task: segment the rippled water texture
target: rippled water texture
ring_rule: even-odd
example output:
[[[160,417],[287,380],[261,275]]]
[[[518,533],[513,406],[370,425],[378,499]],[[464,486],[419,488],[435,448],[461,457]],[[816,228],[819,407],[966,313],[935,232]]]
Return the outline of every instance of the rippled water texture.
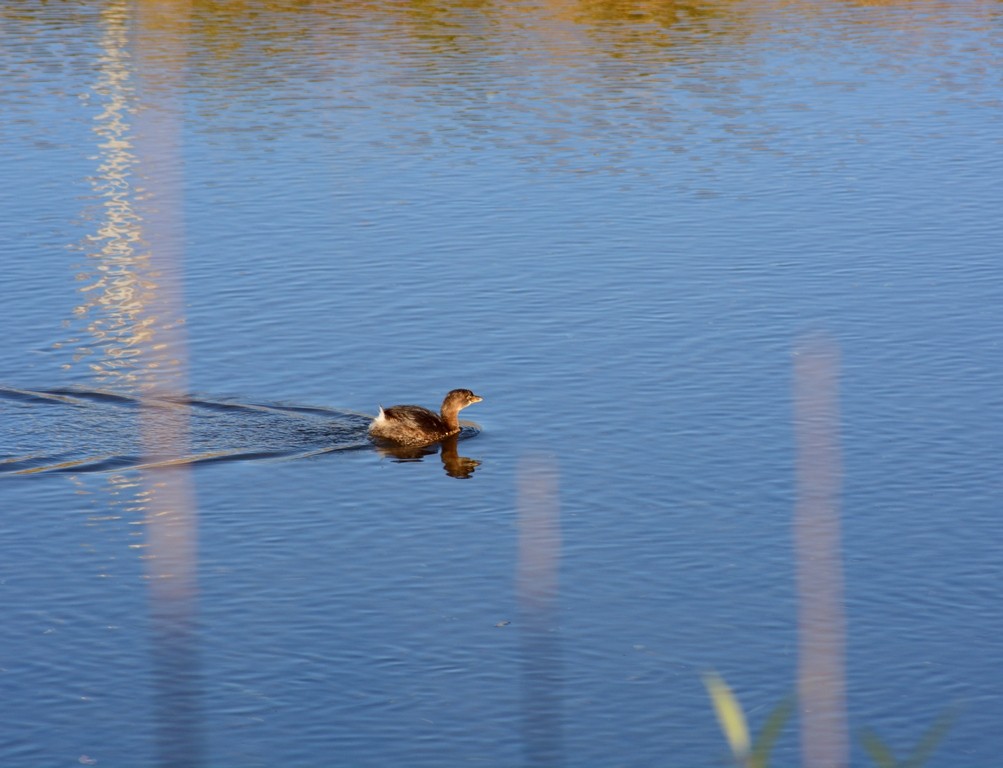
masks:
[[[71,389],[41,392],[0,389],[0,398],[8,402],[5,412],[8,451],[13,446],[14,453],[0,457],[0,471],[21,474],[52,471],[85,472],[244,459],[306,457],[333,451],[369,447],[366,431],[371,417],[321,408],[258,405],[184,398],[164,400],[141,400],[108,392]],[[171,454],[169,444],[144,453],[143,446],[135,443],[143,420],[168,433],[185,432],[187,453]]]
[[[0,3],[0,244],[5,272],[0,283],[0,580],[3,699],[0,765],[30,768],[60,765],[630,766],[722,764],[729,756],[702,675],[716,669],[741,701],[754,733],[795,690],[798,710],[780,731],[771,765],[867,765],[878,741],[902,759],[949,715],[928,765],[995,766],[1003,684],[1001,553],[1003,138],[1003,7],[998,1],[496,2],[65,2]],[[436,406],[457,386],[482,394],[459,441],[419,451],[380,450],[365,437],[368,418],[382,403]]]

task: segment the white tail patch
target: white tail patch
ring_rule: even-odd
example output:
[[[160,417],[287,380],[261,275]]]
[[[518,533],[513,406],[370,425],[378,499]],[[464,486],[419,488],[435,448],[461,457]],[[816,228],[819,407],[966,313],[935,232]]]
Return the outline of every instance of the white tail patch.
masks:
[[[368,433],[373,434],[388,422],[383,408],[379,405],[379,413],[370,424],[368,428]]]

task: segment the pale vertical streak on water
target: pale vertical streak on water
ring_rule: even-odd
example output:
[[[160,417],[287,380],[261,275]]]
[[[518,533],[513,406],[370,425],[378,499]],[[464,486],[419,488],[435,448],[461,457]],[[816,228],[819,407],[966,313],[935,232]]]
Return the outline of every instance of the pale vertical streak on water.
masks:
[[[557,468],[552,457],[523,458],[520,464],[518,483],[518,513],[519,547],[517,578],[522,656],[522,728],[523,750],[528,766],[558,766],[564,764],[561,661],[560,644],[556,630],[559,604],[559,570],[561,554],[561,531]]]
[[[144,453],[151,462],[162,456],[188,456],[191,407],[184,401],[188,391],[188,346],[185,328],[185,281],[184,158],[182,147],[184,77],[192,9],[191,0],[166,0],[156,3],[135,1],[129,5],[133,32],[129,48],[135,71],[138,100],[133,130],[137,171],[136,209],[140,212],[141,243],[146,252],[146,290],[141,293],[140,325],[146,329],[139,347],[142,372],[137,384],[142,397],[178,402],[177,410],[148,404],[139,408],[139,429]],[[185,464],[144,470],[146,551],[145,562],[152,627],[153,682],[159,765],[195,768],[204,762],[204,718],[200,704],[202,684],[199,670],[197,512],[191,465]]]
[[[797,347],[794,362],[794,412],[797,449],[796,479],[797,495],[794,518],[798,604],[798,685],[802,756],[804,768],[837,768],[848,764],[849,748],[846,708],[846,632],[840,526],[840,491],[842,471],[839,440],[840,426],[838,395],[839,356],[835,343],[825,338],[810,338]]]

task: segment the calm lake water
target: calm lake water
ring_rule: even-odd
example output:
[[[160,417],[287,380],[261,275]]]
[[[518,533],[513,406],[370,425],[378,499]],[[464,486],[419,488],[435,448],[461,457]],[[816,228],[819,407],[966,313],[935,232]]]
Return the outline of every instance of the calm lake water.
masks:
[[[1003,472],[1003,5],[997,2],[654,2],[164,3],[72,2],[0,5],[0,236],[5,273],[0,292],[0,573],[3,766],[716,766],[730,759],[701,675],[714,669],[732,686],[756,732],[788,694],[802,695],[774,750],[774,765],[872,765],[863,745],[868,729],[904,758],[945,712],[955,715],[929,765],[996,766],[1003,706]],[[438,402],[454,386],[482,394],[458,445],[422,456],[395,456],[370,446],[364,431],[378,404]]]

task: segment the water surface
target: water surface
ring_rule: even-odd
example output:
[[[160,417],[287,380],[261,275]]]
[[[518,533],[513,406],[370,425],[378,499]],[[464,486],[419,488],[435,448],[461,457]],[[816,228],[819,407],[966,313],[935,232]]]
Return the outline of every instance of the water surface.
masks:
[[[0,11],[0,167],[4,183],[0,449],[5,516],[0,539],[6,717],[0,728],[0,760],[6,766],[95,765],[715,765],[727,758],[700,673],[716,668],[735,689],[755,729],[796,685],[805,636],[798,609],[817,597],[799,581],[795,513],[818,490],[803,478],[829,478],[837,548],[848,760],[868,765],[858,735],[867,726],[903,756],[946,708],[959,713],[931,764],[993,765],[1001,749],[994,718],[1000,703],[1001,416],[1003,99],[1000,3],[862,2],[159,4],[109,2],[6,3]],[[454,386],[482,393],[457,473],[449,452],[409,458],[380,453],[364,439],[365,415],[394,402],[434,405]],[[803,411],[794,400],[796,361],[807,353],[831,374],[836,411]],[[802,431],[820,418],[837,449],[814,474]],[[798,764],[800,719],[789,723],[776,748],[776,765]]]

